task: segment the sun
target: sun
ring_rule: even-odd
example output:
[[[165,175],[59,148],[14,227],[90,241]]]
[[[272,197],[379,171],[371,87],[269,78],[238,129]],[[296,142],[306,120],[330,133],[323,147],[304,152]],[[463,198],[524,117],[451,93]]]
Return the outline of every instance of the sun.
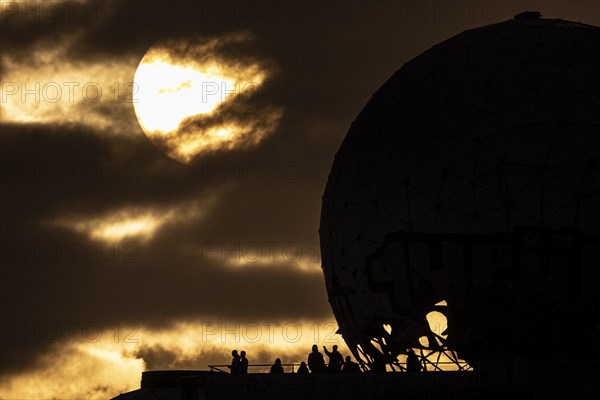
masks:
[[[210,113],[224,100],[217,96],[205,95],[205,90],[216,85],[220,87],[234,87],[235,83],[231,78],[226,78],[221,75],[210,75],[191,66],[174,65],[168,62],[148,56],[139,66],[135,76],[136,87],[143,88],[143,101],[137,101],[135,108],[140,124],[145,132],[168,134],[177,130],[182,121],[191,116]]]
[[[200,155],[217,151],[254,146],[276,130],[284,108],[260,94],[265,84],[275,73],[274,63],[264,57],[250,56],[240,49],[254,47],[254,37],[246,31],[215,38],[202,38],[191,40],[167,41],[152,46],[141,60],[134,76],[133,96],[135,113],[145,135],[171,158],[187,164]]]

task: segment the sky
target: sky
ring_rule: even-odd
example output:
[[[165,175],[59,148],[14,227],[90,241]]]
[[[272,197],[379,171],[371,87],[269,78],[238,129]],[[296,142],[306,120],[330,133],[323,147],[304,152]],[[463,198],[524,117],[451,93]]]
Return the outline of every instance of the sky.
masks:
[[[0,399],[107,398],[137,388],[143,370],[176,368],[205,369],[211,364],[228,364],[232,349],[247,350],[250,363],[270,363],[279,356],[285,364],[304,360],[312,344],[337,345],[347,354],[329,305],[320,264],[318,229],[321,198],[333,158],[348,128],[373,92],[406,62],[437,43],[467,29],[507,20],[523,10],[538,10],[546,18],[558,18],[600,25],[599,1],[259,1],[0,1],[0,335]],[[196,103],[205,108],[203,118],[184,118],[196,112],[174,98],[143,107],[155,77],[170,78],[160,70],[145,80],[140,65],[158,65],[153,57],[180,65],[179,75],[191,73],[182,90],[193,97],[194,68],[205,68],[210,83],[255,83],[243,96],[235,96]]]

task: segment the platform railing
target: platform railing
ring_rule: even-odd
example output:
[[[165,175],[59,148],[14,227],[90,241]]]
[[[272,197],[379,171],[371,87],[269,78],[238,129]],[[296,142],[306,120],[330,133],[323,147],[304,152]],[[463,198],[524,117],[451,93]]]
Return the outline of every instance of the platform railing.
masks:
[[[251,372],[251,370],[263,369],[263,371],[258,371],[254,373],[264,373],[269,372],[270,367],[274,364],[248,364],[248,372]],[[230,373],[229,369],[230,365],[226,364],[219,364],[217,365],[208,365],[211,372],[215,372],[231,374]],[[289,363],[283,364],[280,365],[284,368],[284,373],[295,373],[296,369],[302,364],[298,363]],[[451,361],[443,362],[440,361],[435,364],[444,365],[444,364],[451,365],[457,365],[456,363]],[[446,372],[439,369],[435,370],[430,369],[422,372]],[[400,364],[403,368],[405,372],[406,369],[406,363],[396,363],[395,365]],[[472,371],[472,369],[459,369],[459,371]],[[465,362],[465,366],[469,365]],[[393,370],[388,372],[394,372]],[[329,364],[324,364],[327,366]]]
[[[229,369],[230,365],[221,364],[217,365],[208,365],[211,372],[230,373]],[[294,373],[297,367],[301,365],[300,363],[289,363],[283,364],[280,365],[284,368],[284,372],[287,373],[289,372]],[[266,369],[266,372],[269,372],[270,367],[274,364],[249,364],[247,369],[257,369],[259,368]],[[286,371],[286,367],[291,367],[291,371]]]

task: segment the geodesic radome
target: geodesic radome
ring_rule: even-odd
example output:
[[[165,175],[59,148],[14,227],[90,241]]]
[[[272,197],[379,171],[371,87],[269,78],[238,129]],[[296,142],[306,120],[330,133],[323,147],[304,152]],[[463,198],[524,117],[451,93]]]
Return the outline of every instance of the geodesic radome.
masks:
[[[468,360],[479,360],[491,355],[514,354],[530,357],[546,357],[576,343],[588,343],[586,356],[598,358],[600,239],[600,28],[570,21],[541,19],[538,13],[527,12],[508,21],[465,31],[427,50],[397,71],[372,97],[351,126],[335,158],[323,198],[320,231],[323,269],[329,298],[342,335],[355,356],[371,365],[381,359],[391,364],[410,347],[451,348]],[[427,312],[441,311],[450,319],[446,332],[432,330],[425,319]],[[428,345],[418,341],[425,335]],[[436,305],[445,299],[447,307]]]

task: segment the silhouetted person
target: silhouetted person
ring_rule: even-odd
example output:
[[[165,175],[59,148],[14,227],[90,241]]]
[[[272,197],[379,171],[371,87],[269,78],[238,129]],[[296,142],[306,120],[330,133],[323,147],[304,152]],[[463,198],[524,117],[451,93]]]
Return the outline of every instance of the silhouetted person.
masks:
[[[311,373],[321,373],[326,371],[325,361],[323,355],[318,351],[318,347],[316,344],[312,346],[312,351],[308,357],[308,366]]]
[[[232,353],[232,360],[231,364],[229,367],[230,371],[231,370],[230,374],[239,374],[240,372],[240,357],[237,351],[238,350],[233,350]]]
[[[355,362],[352,361],[350,356],[347,356],[344,364],[342,367],[342,372],[347,373],[356,373],[360,372],[359,364]]]
[[[247,374],[248,372],[248,360],[246,357],[246,353],[245,351],[241,351],[240,356],[240,374]]]
[[[307,365],[303,360],[300,365],[297,371],[298,374],[308,374],[309,372]]]
[[[271,374],[283,374],[284,372],[284,370],[281,364],[281,362],[280,358],[278,358],[274,361],[276,362],[271,366],[270,371]]]
[[[422,370],[422,366],[421,362],[419,358],[412,349],[408,349],[408,355],[406,363],[406,368],[408,372],[418,372]]]
[[[329,372],[341,372],[341,368],[344,361],[342,355],[338,351],[338,346],[334,344],[330,353],[324,345],[323,348],[325,352],[329,358],[329,369],[328,367]]]

